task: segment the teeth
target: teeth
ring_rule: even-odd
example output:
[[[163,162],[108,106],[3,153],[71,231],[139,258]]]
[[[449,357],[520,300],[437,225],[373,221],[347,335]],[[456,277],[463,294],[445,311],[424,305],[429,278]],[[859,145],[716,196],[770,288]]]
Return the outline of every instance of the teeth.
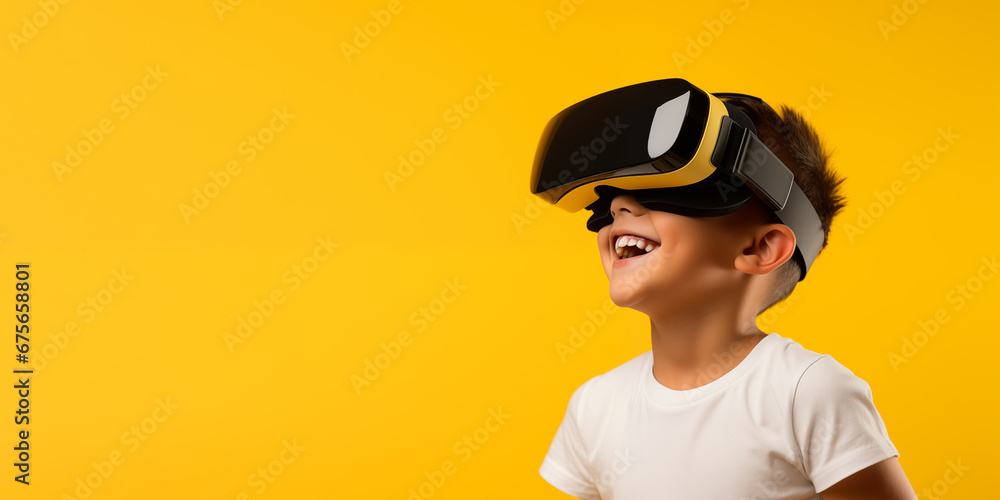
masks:
[[[646,242],[643,238],[626,235],[623,235],[616,240],[614,246],[616,252],[620,258],[628,258],[643,253],[642,250],[646,253],[650,252],[659,246],[653,242]],[[626,250],[627,247],[635,247],[635,250]]]

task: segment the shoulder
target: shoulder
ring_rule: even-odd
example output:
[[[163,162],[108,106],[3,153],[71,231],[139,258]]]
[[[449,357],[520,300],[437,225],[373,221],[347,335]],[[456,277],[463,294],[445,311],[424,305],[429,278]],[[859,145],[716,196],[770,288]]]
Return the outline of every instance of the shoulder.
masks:
[[[583,400],[591,399],[602,400],[622,394],[624,389],[638,386],[645,367],[650,366],[651,351],[646,351],[615,367],[601,374],[591,377],[578,388],[574,396],[579,392],[579,398]]]
[[[871,388],[868,383],[830,355],[826,354],[820,356],[806,366],[796,381],[791,404],[791,422],[793,437],[797,447],[796,451],[803,469],[811,479],[817,491],[822,491],[858,470],[899,454],[890,438],[884,422],[875,405]]]
[[[799,377],[795,386],[792,404],[793,417],[813,414],[839,414],[843,417],[869,415],[875,412],[872,390],[868,383],[830,355],[824,355],[808,365]]]
[[[835,400],[853,394],[871,396],[871,390],[867,383],[831,355],[819,353],[805,348],[795,341],[780,336],[778,357],[787,369],[790,380],[794,383],[793,392],[795,402],[813,399]]]
[[[775,381],[780,381],[792,390],[793,399],[797,403],[811,399],[836,400],[841,397],[852,394],[871,395],[870,388],[866,382],[829,354],[824,354],[807,349],[794,340],[772,333],[775,337],[767,364],[775,377]]]
[[[795,420],[804,415],[815,412],[820,408],[848,398],[871,397],[868,385],[832,356],[807,349],[794,340],[772,333],[759,367],[760,378],[757,379],[764,389],[772,394],[777,405],[775,409]]]
[[[797,342],[789,338],[781,336],[776,333],[772,333],[768,335],[770,341],[766,364],[772,372],[780,372],[782,380],[790,380],[794,382],[812,365],[821,359],[829,357],[829,355],[820,353],[807,349]]]
[[[571,396],[569,403],[569,410],[581,425],[592,424],[597,425],[604,415],[614,409],[619,398],[629,397],[634,390],[638,390],[644,368],[650,365],[651,350],[638,355],[616,367],[603,373],[592,377],[580,385]]]

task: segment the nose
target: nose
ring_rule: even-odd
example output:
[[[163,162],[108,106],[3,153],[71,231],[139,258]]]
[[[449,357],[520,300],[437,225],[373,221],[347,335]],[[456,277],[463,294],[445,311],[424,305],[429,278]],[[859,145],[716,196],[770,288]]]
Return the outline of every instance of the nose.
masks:
[[[613,198],[610,207],[610,212],[612,217],[616,217],[619,213],[628,212],[634,215],[642,215],[647,209],[637,202],[632,195],[622,194]]]

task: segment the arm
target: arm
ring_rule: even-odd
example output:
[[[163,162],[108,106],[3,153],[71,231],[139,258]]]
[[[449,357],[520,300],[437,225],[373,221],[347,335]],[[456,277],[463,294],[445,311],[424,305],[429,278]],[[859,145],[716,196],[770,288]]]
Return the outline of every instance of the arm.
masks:
[[[587,433],[582,430],[579,425],[580,406],[584,406],[592,379],[577,388],[570,398],[566,411],[539,469],[539,473],[543,479],[560,491],[573,497],[586,500],[600,500],[600,494],[591,476],[587,451],[584,437]]]
[[[820,493],[824,500],[917,500],[916,495],[896,457],[891,457],[859,471],[841,480]]]
[[[830,356],[823,356],[807,368],[800,378],[793,400],[793,428],[803,466],[816,489],[825,500],[862,499],[914,500],[916,496],[898,462],[899,454],[890,440],[883,421],[874,405],[870,386]]]

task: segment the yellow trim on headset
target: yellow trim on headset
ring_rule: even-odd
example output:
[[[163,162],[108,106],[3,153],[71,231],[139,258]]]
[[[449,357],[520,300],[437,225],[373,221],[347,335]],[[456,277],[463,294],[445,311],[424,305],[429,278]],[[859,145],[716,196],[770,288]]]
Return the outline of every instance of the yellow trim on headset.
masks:
[[[701,142],[690,163],[677,170],[653,174],[622,176],[615,177],[615,172],[605,174],[601,177],[586,180],[570,189],[563,197],[556,201],[555,205],[569,212],[577,212],[597,200],[598,196],[590,185],[607,185],[630,190],[685,186],[704,180],[717,169],[710,161],[718,139],[723,116],[729,116],[726,107],[720,99],[706,92],[710,102],[709,118]],[[532,178],[537,178],[534,172]],[[544,193],[539,193],[544,197]]]

